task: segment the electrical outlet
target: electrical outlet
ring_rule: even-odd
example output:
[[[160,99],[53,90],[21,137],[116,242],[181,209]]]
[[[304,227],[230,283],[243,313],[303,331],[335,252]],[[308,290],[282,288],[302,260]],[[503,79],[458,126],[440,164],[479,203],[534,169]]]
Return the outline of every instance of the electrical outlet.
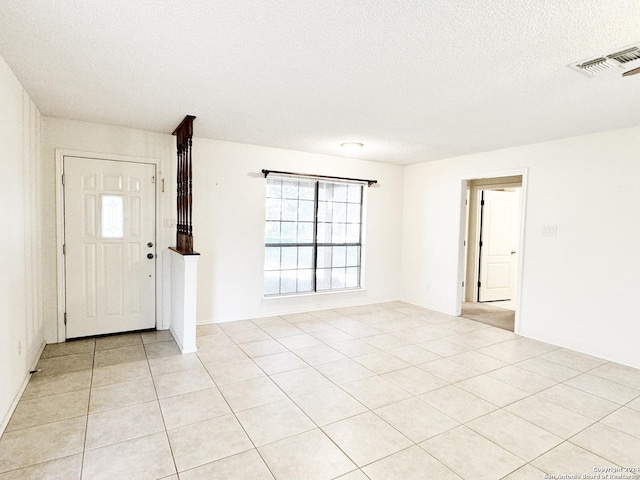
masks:
[[[549,226],[542,226],[541,231],[541,235],[544,236],[557,236],[557,227],[556,225],[553,225]]]

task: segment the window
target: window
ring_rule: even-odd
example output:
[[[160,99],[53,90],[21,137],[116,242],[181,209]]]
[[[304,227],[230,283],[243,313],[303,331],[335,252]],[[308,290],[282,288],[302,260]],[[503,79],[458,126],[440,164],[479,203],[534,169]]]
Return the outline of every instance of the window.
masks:
[[[269,176],[267,180],[266,193],[265,268],[264,289],[265,295],[277,295],[328,291],[361,287],[362,221],[363,185],[359,183],[344,183],[300,178]]]

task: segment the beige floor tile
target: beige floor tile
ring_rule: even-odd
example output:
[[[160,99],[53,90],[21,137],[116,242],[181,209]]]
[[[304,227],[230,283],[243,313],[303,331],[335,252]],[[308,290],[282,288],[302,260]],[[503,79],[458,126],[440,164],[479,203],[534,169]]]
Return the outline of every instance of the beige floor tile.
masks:
[[[152,380],[148,377],[142,379],[99,387],[92,389],[89,409],[90,413],[95,413],[151,401],[157,399],[156,391]]]
[[[478,352],[472,351],[448,357],[450,360],[472,369],[485,373],[493,371],[507,366],[507,364],[501,361]]]
[[[0,473],[76,454],[82,453],[85,434],[86,417],[78,417],[47,424],[4,433],[0,440]]]
[[[539,397],[556,404],[594,420],[599,420],[621,407],[617,404],[574,388],[564,384],[560,384],[543,391],[538,394]]]
[[[68,457],[57,459],[5,473],[0,473],[0,480],[80,480],[81,475],[83,454],[77,454]]]
[[[464,423],[495,410],[496,406],[470,393],[455,386],[450,386],[428,392],[419,396],[420,399],[444,413],[448,416],[459,422]]]
[[[459,476],[454,473],[418,446],[414,446],[407,449],[384,458],[363,468],[364,471],[369,478],[373,480],[424,480],[426,477],[441,480],[461,480]]]
[[[511,365],[488,373],[489,376],[507,384],[529,393],[533,394],[551,387],[557,384],[557,382],[546,377],[541,376],[513,365]]]
[[[87,416],[89,397],[89,390],[81,390],[31,399],[24,399],[19,402],[6,428],[7,433],[11,431],[45,424],[76,417]]]
[[[358,469],[344,475],[339,476],[334,480],[369,480],[369,477],[365,475],[362,471]]]
[[[559,349],[543,355],[542,354],[541,358],[567,367],[584,372],[605,364],[607,361],[583,354],[565,349]]]
[[[638,461],[640,449],[640,439],[622,432],[601,423],[596,423],[570,439],[571,442],[583,448],[620,466],[627,467],[636,467]]]
[[[539,357],[537,357],[517,363],[516,366],[544,377],[560,382],[565,381],[582,373],[578,370],[563,366]]]
[[[439,339],[421,343],[418,345],[430,351],[443,357],[447,357],[462,353],[469,351],[469,348],[453,343],[445,339]]]
[[[321,320],[313,319],[313,320],[306,322],[297,323],[296,326],[305,332],[308,333],[323,331],[331,328],[331,325]]]
[[[266,374],[271,375],[297,369],[309,367],[310,366],[295,354],[291,352],[284,352],[276,354],[259,357],[257,357],[253,360]]]
[[[343,389],[370,409],[375,409],[411,397],[411,394],[379,376],[373,376],[342,385]]]
[[[78,340],[46,345],[42,353],[41,358],[50,358],[75,354],[89,353],[93,355],[95,348],[95,339],[84,339],[82,340]]]
[[[225,332],[239,331],[241,330],[252,329],[256,327],[256,325],[253,321],[249,320],[239,320],[237,321],[225,322],[216,324]]]
[[[271,340],[266,340],[241,344],[240,348],[251,358],[278,353],[285,352],[288,350],[285,347],[275,340],[269,339]]]
[[[381,417],[391,425],[411,440],[417,443],[440,434],[453,428],[458,427],[459,423],[441,412],[422,401],[416,398],[410,398],[405,400],[385,406],[375,410],[375,413]]]
[[[449,337],[447,337],[447,341],[460,345],[469,349],[477,349],[485,347],[494,344],[491,341],[473,336],[469,333],[464,333],[462,334],[456,335]]]
[[[549,349],[544,347],[533,346],[522,341],[527,339],[517,339],[481,348],[477,351],[480,353],[510,364],[523,361],[531,358],[536,357],[549,351]]]
[[[423,331],[419,328],[407,328],[409,329],[396,330],[392,332],[393,336],[402,340],[405,341],[406,345],[410,345],[422,343],[430,341],[434,339],[431,333]],[[384,349],[388,351],[390,349]],[[390,347],[393,349],[395,347]]]
[[[381,350],[387,351],[392,349],[410,345],[411,342],[402,339],[397,336],[390,334],[382,334],[368,337],[361,339],[365,342]]]
[[[261,377],[265,376],[265,374],[252,359],[247,359],[239,362],[220,364],[212,364],[208,366],[207,370],[217,385],[220,386]]]
[[[160,404],[166,428],[171,429],[198,422],[230,414],[232,413],[225,400],[217,388],[208,388],[210,389],[201,390],[170,397],[160,400]]]
[[[96,350],[94,362],[96,367],[101,367],[123,363],[135,362],[136,361],[146,360],[146,356],[144,346],[141,344],[136,346],[113,348],[106,350]]]
[[[205,350],[215,349],[216,351],[230,349],[234,347],[238,348],[237,347],[234,341],[229,338],[226,334],[222,333],[221,334],[201,336],[196,337],[196,344],[198,352],[201,353]]]
[[[320,347],[325,346],[323,343],[314,337],[306,333],[302,333],[297,335],[278,338],[278,343],[283,345],[290,350],[295,351],[303,349],[309,349],[315,347]]]
[[[176,342],[172,338],[171,340],[162,342],[148,343],[144,345],[145,351],[148,359],[156,358],[160,357],[171,356],[180,354],[181,352]]]
[[[201,349],[200,345],[198,345],[198,350],[197,354],[203,364],[207,367],[220,364],[238,362],[248,359],[249,357],[242,349],[230,341],[228,343],[223,345],[219,345],[206,349]]]
[[[281,324],[266,326],[261,327],[267,334],[276,339],[281,338],[303,334],[306,333],[295,326],[288,323],[284,323]]]
[[[313,368],[309,368],[300,369],[282,373],[270,376],[271,378],[288,396],[298,396],[307,393],[328,388],[334,384]]]
[[[119,334],[96,338],[96,351],[100,351],[108,349],[127,347],[142,345],[142,339],[140,333],[134,333],[130,334]]]
[[[363,466],[404,449],[412,445],[411,441],[375,414],[368,412],[323,427],[324,432],[359,466]]]
[[[464,366],[445,358],[443,358],[418,365],[418,367],[450,383],[454,383],[480,375],[480,372]]]
[[[420,446],[445,465],[463,478],[477,480],[492,480],[503,477],[522,466],[525,462],[464,426],[460,426],[421,443]]]
[[[352,340],[341,341],[332,343],[332,347],[341,353],[348,357],[352,357],[364,355],[381,351],[372,345],[369,344],[360,339],[350,339]]]
[[[616,403],[623,405],[640,396],[640,391],[608,380],[603,378],[594,376],[589,374],[583,374],[564,382],[568,385]]]
[[[408,345],[388,350],[388,353],[412,365],[417,365],[441,358],[440,356],[421,347],[416,345]]]
[[[171,373],[186,371],[195,368],[199,368],[202,364],[196,353],[190,353],[186,354],[179,354],[154,358],[149,359],[148,363],[151,370],[152,375],[155,376]]]
[[[196,329],[197,336],[216,335],[221,335],[219,334],[225,335],[219,325],[220,324],[209,323],[211,324],[197,324]]]
[[[564,440],[518,417],[503,410],[499,410],[476,419],[466,424],[466,426],[510,452],[528,462],[563,442]]]
[[[416,367],[409,367],[381,375],[381,377],[389,381],[413,395],[418,395],[447,385],[449,383]]]
[[[332,327],[333,328],[311,333],[313,336],[323,342],[331,345],[335,343],[342,342],[357,338],[339,329]]]
[[[165,429],[158,401],[144,403],[88,415],[87,432],[85,446],[86,450],[91,450],[132,439],[164,431]]]
[[[268,444],[316,428],[315,424],[290,400],[288,399],[245,410],[237,413],[237,417],[246,432],[256,447]]]
[[[503,480],[542,480],[545,476],[544,472],[534,467],[529,464],[527,464],[517,470],[509,475],[503,478]]]
[[[629,408],[636,409],[634,410],[640,411],[640,398],[628,403],[626,406]]]
[[[353,360],[359,363],[376,374],[382,374],[408,367],[411,365],[385,352],[374,353],[355,357],[353,357]]]
[[[180,480],[273,480],[274,478],[256,450],[250,450],[189,470],[185,471],[180,474]]]
[[[281,400],[287,397],[278,386],[269,378],[264,377],[221,386],[219,387],[222,393],[233,410],[237,412],[250,408]]]
[[[299,356],[303,360],[310,365],[315,366],[348,358],[346,356],[329,346],[325,345],[321,345],[313,347],[295,350],[295,354]]]
[[[431,340],[435,340],[452,336],[459,334],[459,333],[440,324],[435,324],[422,327],[417,329],[421,334],[425,334]],[[437,320],[441,323],[445,323],[449,321],[448,319],[446,320]],[[433,319],[430,319],[429,322],[433,321]],[[426,343],[426,341],[419,343]]]
[[[616,429],[640,439],[640,411],[635,410],[623,407],[601,420],[601,423]]]
[[[593,423],[591,419],[555,404],[547,401],[537,396],[532,396],[505,407],[506,410],[552,433],[565,439],[569,438]]]
[[[614,363],[608,363],[590,371],[589,374],[603,378],[635,389],[640,391],[640,370],[630,367]]]
[[[459,317],[455,317],[445,324],[446,328],[454,330],[458,332],[465,333],[487,328],[487,325],[476,321],[464,318]]]
[[[252,444],[234,415],[229,415],[173,429],[167,431],[178,472],[191,469],[253,448]],[[215,439],[215,441],[207,441],[207,439]]]
[[[322,321],[334,320],[344,318],[344,316],[336,311],[331,309],[326,310],[313,311],[307,313],[311,316],[315,319],[324,320]]]
[[[146,359],[139,361],[94,368],[93,373],[92,386],[95,387],[124,382],[143,378],[147,377],[151,377],[151,373],[149,369],[149,364]]]
[[[170,330],[157,330],[155,331],[141,332],[141,339],[144,345],[153,343],[169,341],[174,340],[173,336]]]
[[[314,317],[307,313],[296,313],[290,314],[282,315],[282,318],[288,322],[294,324],[296,324],[304,322],[308,322],[314,320]]]
[[[268,317],[256,318],[250,320],[254,325],[259,327],[263,329],[266,327],[278,325],[290,325],[289,322],[285,321],[282,317],[278,316],[272,316]]]
[[[36,370],[40,370],[38,373],[39,376],[49,375],[65,373],[87,369],[91,369],[93,367],[94,355],[89,353],[84,353],[80,354],[76,354],[63,356],[59,357],[45,358],[40,359],[36,366]]]
[[[319,365],[318,364],[315,368],[321,373],[334,383],[339,385],[351,382],[373,376],[376,374],[349,358]]]
[[[455,385],[495,405],[502,407],[526,397],[530,394],[493,378],[487,375],[483,375],[465,380]]]
[[[269,340],[272,338],[259,327],[244,330],[228,332],[229,337],[235,342],[239,344],[265,340]]]
[[[327,389],[313,392],[292,398],[295,402],[317,425],[322,426],[365,412],[369,410],[363,405],[338,387],[332,387]]]
[[[610,462],[592,453],[569,442],[565,442],[536,459],[531,462],[532,465],[548,474],[557,476],[570,474],[579,475],[581,479],[583,475],[594,475],[594,467],[606,468],[614,465]]]
[[[172,475],[175,471],[172,455],[165,431],[146,436],[85,452],[83,467],[83,478],[94,480],[107,480],[120,479],[135,480],[158,479]]]
[[[42,375],[36,374],[32,375],[21,399],[29,399],[69,392],[89,389],[91,385],[92,374],[92,370],[87,369],[65,373],[49,375]]]
[[[499,328],[493,327],[489,327],[489,328],[477,330],[469,333],[468,335],[487,340],[493,343],[499,343],[519,338],[515,333],[504,330]]]
[[[356,469],[355,465],[349,459],[322,431],[316,429],[258,448],[259,452],[272,473],[279,479],[329,480]]]
[[[184,372],[178,372],[155,376],[153,378],[159,399],[205,389],[216,386],[204,367],[200,366],[199,368],[194,368]]]

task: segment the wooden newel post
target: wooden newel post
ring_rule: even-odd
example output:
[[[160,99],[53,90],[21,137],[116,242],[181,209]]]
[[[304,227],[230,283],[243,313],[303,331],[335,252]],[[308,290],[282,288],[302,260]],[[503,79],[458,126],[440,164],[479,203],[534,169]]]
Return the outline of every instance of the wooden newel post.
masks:
[[[177,221],[176,244],[175,250],[179,253],[188,255],[194,254],[193,247],[192,214],[192,149],[193,121],[196,117],[195,116],[187,115],[173,133],[177,138]]]

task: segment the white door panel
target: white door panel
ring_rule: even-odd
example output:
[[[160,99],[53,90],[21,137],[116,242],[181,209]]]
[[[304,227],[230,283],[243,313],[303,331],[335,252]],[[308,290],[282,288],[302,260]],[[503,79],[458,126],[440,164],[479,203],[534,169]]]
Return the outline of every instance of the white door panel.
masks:
[[[67,338],[72,338],[155,327],[155,186],[153,182],[155,166],[147,164],[69,157],[64,160],[65,241]],[[151,253],[153,258],[146,258]]]
[[[484,204],[482,208],[482,223],[480,257],[480,284],[478,294],[478,301],[483,302],[488,301],[509,300],[515,297],[515,285],[517,262],[517,256],[516,247],[518,243],[517,237],[519,216],[519,188],[515,191],[483,190]]]

